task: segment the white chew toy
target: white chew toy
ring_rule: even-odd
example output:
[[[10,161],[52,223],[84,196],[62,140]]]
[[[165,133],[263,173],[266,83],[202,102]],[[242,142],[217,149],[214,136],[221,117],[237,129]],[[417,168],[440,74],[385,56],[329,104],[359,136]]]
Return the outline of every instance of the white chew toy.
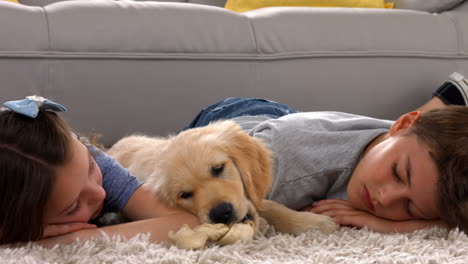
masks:
[[[223,224],[203,224],[196,227],[193,230],[185,224],[178,232],[169,231],[168,235],[172,242],[178,247],[182,249],[202,249],[206,244],[208,240],[216,244],[223,245],[233,244],[238,241],[248,241],[252,239],[254,235],[255,225],[253,221],[247,221],[244,223],[237,223],[230,226]]]

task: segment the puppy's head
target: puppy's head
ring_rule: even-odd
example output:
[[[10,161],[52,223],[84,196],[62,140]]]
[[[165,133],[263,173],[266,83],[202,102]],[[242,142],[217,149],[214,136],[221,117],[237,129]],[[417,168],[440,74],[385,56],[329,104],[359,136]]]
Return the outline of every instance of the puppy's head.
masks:
[[[159,165],[160,171],[155,171],[148,182],[149,186],[171,204],[185,209],[198,216],[203,223],[234,223],[249,219],[257,221],[257,210],[271,183],[271,169],[270,152],[256,139],[248,135],[235,123],[231,121],[214,122],[207,126],[188,130],[170,139],[163,152]]]

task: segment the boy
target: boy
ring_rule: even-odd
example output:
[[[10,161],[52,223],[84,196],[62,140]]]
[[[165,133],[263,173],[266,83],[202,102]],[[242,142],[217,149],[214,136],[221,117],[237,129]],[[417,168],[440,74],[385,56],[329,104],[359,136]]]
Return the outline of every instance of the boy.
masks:
[[[338,112],[317,112],[301,113],[284,105],[262,99],[230,98],[204,109],[187,128],[202,126],[217,119],[232,119],[243,127],[249,134],[262,140],[274,152],[273,183],[267,198],[297,210],[305,210],[330,216],[339,224],[360,227],[366,226],[378,232],[407,232],[433,225],[446,225],[468,231],[467,211],[468,197],[468,182],[466,166],[468,162],[468,133],[467,82],[461,75],[454,73],[449,81],[437,89],[432,100],[416,111],[405,114],[394,122]]]

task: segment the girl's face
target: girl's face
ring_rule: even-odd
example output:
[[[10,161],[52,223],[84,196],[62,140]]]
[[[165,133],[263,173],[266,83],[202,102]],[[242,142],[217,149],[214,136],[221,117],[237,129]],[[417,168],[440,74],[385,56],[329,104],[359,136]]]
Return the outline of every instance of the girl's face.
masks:
[[[102,186],[102,174],[95,161],[90,154],[88,148],[73,136],[72,149],[72,159],[65,165],[59,168],[56,173],[56,181],[52,191],[50,199],[46,205],[45,220],[46,225],[54,224],[55,225],[81,222],[86,223],[98,216],[102,208],[105,196],[105,192]]]
[[[393,125],[389,133],[389,137],[370,148],[359,163],[354,172],[348,185],[348,197],[353,206],[383,218],[394,220],[423,219],[436,219],[440,217],[437,207],[436,191],[438,171],[430,153],[429,147],[418,140],[416,135],[403,135],[402,132],[411,125],[414,120],[402,120],[407,123],[402,124],[400,120]],[[409,117],[418,119],[417,114]]]

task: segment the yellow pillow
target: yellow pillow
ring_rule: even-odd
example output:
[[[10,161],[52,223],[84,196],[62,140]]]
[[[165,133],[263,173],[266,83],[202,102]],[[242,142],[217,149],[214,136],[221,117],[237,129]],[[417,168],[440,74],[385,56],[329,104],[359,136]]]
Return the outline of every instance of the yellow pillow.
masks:
[[[16,0],[4,0],[2,1],[7,1],[15,3],[19,3],[18,4],[20,3]]]
[[[354,7],[377,8],[393,8],[394,4],[392,3],[385,3],[385,0],[228,0],[226,3],[225,8],[236,12],[245,12],[247,11],[265,7],[280,6],[287,6],[322,7]]]

